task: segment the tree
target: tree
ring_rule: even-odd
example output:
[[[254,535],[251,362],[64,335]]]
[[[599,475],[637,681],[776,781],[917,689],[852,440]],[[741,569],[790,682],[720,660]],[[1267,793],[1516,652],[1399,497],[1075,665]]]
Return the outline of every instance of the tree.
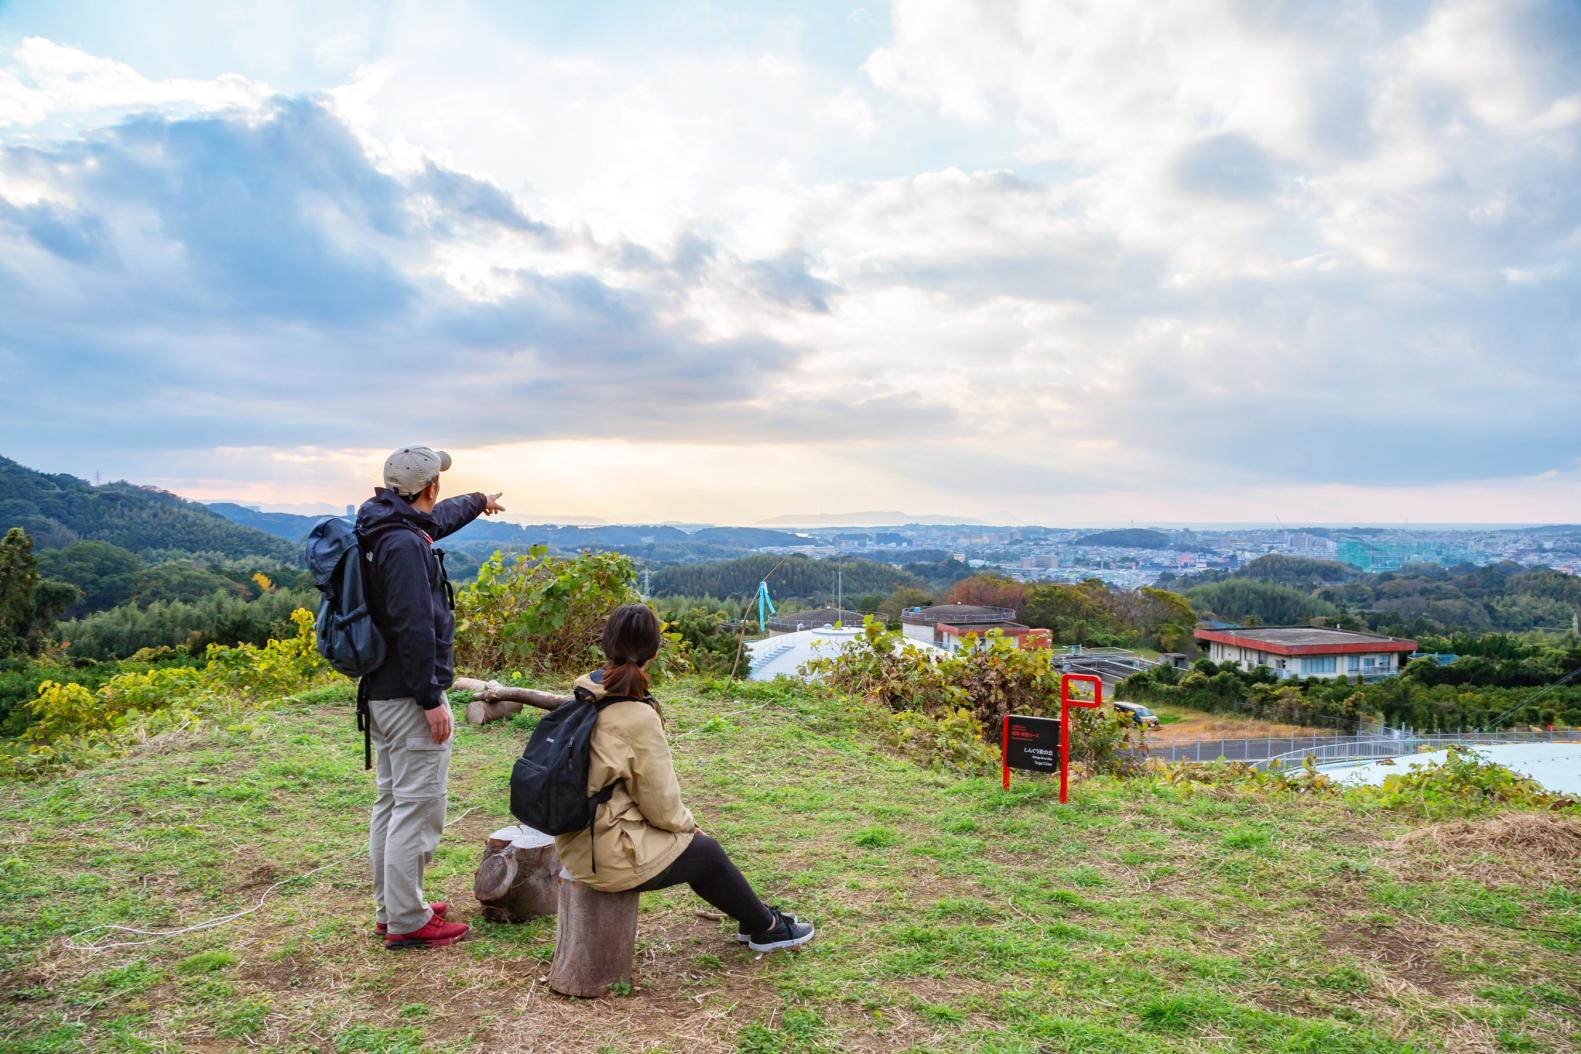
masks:
[[[182,562],[168,562],[144,569],[135,576],[133,583],[133,596],[141,606],[156,601],[198,601],[218,592],[247,599],[251,593],[245,586],[206,569]]]
[[[934,603],[934,595],[925,590],[908,586],[902,586],[893,590],[880,604],[877,613],[888,625],[895,626],[900,624],[902,614],[906,609],[929,606]]]
[[[1231,579],[1195,588],[1186,593],[1190,600],[1199,610],[1212,613],[1223,619],[1251,625],[1254,618],[1261,624],[1276,625],[1302,625],[1315,617],[1333,617],[1339,613],[1336,607],[1299,589],[1266,581],[1247,579]]]
[[[1056,642],[1078,644],[1111,644],[1118,638],[1120,626],[1116,615],[1114,595],[1100,579],[1089,579],[1077,584],[1043,584],[1030,589],[1024,607],[1024,621],[1033,626],[1050,629]]]
[[[1028,596],[1028,586],[1003,576],[989,573],[978,573],[955,583],[943,595],[940,602],[1008,608],[1013,609],[1019,619]]]
[[[48,637],[58,615],[82,597],[80,591],[71,584],[40,578],[31,538],[20,528],[12,527],[0,542],[0,657],[36,653]]]
[[[94,611],[105,610],[129,599],[132,595],[134,577],[142,566],[142,561],[133,553],[116,545],[99,541],[82,541],[62,549],[46,550],[37,554],[41,574],[75,585],[82,591],[82,601],[71,614],[75,616]]]

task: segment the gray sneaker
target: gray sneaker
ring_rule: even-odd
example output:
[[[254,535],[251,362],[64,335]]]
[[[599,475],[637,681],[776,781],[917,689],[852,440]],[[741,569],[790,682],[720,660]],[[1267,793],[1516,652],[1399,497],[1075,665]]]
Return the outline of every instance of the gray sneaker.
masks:
[[[755,952],[764,952],[800,946],[810,941],[814,935],[814,927],[810,924],[801,922],[792,915],[774,909],[775,925],[767,931],[751,935],[747,943],[749,948]]]

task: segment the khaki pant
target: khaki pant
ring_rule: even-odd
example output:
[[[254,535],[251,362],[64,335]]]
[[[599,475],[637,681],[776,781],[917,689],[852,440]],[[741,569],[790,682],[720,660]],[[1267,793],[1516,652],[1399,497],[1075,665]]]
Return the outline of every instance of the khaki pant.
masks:
[[[371,738],[376,752],[377,797],[371,812],[369,855],[378,922],[386,923],[390,934],[409,933],[424,927],[432,914],[423,894],[423,876],[442,835],[445,819],[448,772],[453,736],[443,743],[434,743],[424,712],[412,697],[370,701]]]

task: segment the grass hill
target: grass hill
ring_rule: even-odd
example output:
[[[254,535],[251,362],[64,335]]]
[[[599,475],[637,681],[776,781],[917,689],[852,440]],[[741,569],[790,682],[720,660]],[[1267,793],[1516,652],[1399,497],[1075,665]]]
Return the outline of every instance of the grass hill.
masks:
[[[104,541],[141,555],[172,552],[215,553],[228,557],[262,556],[294,562],[300,557],[296,547],[261,531],[234,523],[204,506],[157,489],[120,481],[98,486],[69,475],[40,473],[0,456],[0,531],[20,525],[41,549],[60,548],[82,540]]]
[[[660,689],[686,799],[769,899],[816,921],[820,936],[801,953],[753,957],[685,888],[643,896],[633,990],[594,1002],[564,1001],[544,988],[555,924],[479,925],[462,945],[430,953],[387,953],[373,940],[362,843],[372,790],[345,690],[333,689],[278,705],[245,725],[161,737],[116,762],[0,791],[0,988],[6,1050],[24,1054],[158,1050],[667,1052],[783,1054],[847,1051],[1117,1054],[1198,1051],[1376,1053],[1574,1050],[1581,1033],[1581,871],[1574,853],[1549,852],[1568,821],[1543,814],[1499,813],[1445,826],[1336,799],[1107,779],[1078,782],[1062,808],[1051,780],[1019,775],[1008,793],[993,779],[959,779],[921,768],[881,748],[869,713],[807,686],[681,683]],[[430,893],[476,924],[470,884],[486,833],[506,823],[505,781],[531,718],[483,728],[457,725],[450,822],[430,872]],[[101,928],[177,929],[260,905],[251,915],[165,939]]]

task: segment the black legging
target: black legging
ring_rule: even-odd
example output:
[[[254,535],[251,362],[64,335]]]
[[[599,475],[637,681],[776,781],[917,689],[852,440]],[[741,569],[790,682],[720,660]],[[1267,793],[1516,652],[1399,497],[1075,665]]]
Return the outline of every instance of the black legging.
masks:
[[[760,933],[773,926],[774,918],[769,908],[758,898],[745,878],[716,840],[698,832],[686,848],[665,870],[635,889],[641,892],[659,890],[686,882],[701,899],[737,920],[743,932]]]

